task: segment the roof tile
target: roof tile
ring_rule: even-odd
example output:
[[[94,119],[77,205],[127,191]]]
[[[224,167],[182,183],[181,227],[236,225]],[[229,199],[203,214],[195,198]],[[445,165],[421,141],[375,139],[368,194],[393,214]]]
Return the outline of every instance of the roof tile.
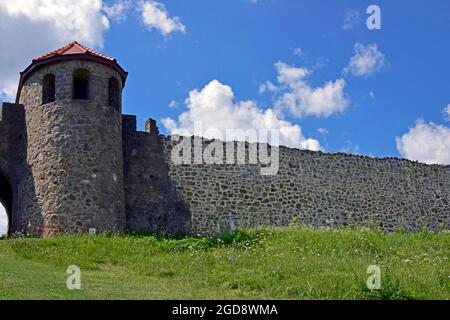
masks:
[[[79,55],[88,54],[100,58],[111,61],[116,61],[116,59],[110,57],[96,51],[80,44],[75,41],[62,47],[45,54],[33,59],[33,62],[37,62],[40,61],[57,56],[66,55],[74,55],[81,54]]]

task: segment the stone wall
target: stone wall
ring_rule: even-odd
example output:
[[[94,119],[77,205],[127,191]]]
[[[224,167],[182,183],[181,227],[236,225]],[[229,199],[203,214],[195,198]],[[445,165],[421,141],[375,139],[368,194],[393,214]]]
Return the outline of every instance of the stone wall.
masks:
[[[161,233],[173,233],[184,232],[190,221],[190,214],[181,195],[176,188],[168,173],[169,168],[164,156],[162,141],[158,135],[157,128],[152,121],[153,127],[148,126],[148,132],[136,132],[136,116],[123,116],[123,134],[124,168],[125,176],[124,183],[126,199],[127,227],[133,230],[149,230]]]
[[[166,160],[169,165],[169,176],[181,194],[192,215],[192,232],[199,234],[208,234],[244,226],[259,226],[263,225],[284,226],[289,224],[338,227],[348,225],[379,227],[387,231],[402,230],[413,231],[425,228],[431,230],[450,229],[450,166],[428,165],[394,158],[376,159],[362,156],[305,151],[283,147],[279,148],[279,172],[273,176],[262,176],[259,165],[175,165],[170,159],[174,144],[168,136],[164,140]]]

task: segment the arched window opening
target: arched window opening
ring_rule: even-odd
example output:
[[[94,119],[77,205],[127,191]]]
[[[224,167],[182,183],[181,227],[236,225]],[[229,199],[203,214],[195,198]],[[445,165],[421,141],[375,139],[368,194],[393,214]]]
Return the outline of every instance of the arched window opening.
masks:
[[[114,77],[113,77],[109,79],[108,94],[108,105],[119,111],[120,111],[120,97],[119,84],[118,80]]]
[[[90,75],[89,71],[88,71],[84,69],[79,69],[74,72],[73,77],[73,99],[81,100],[85,100],[89,99],[89,83]]]
[[[43,81],[42,98],[42,104],[46,104],[55,101],[55,77],[53,74],[49,74],[44,77]]]
[[[9,230],[11,221],[11,216],[13,200],[13,195],[11,186],[9,182],[0,172],[0,237],[4,236],[9,234]]]

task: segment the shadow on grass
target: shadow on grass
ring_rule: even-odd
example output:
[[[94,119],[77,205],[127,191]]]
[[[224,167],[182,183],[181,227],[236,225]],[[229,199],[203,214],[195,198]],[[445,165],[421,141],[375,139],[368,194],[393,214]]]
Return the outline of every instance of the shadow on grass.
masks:
[[[201,236],[188,236],[181,234],[157,234],[147,230],[129,231],[125,234],[101,234],[105,237],[111,237],[124,236],[137,239],[152,238],[167,248],[167,251],[174,252],[199,251],[205,251],[209,249],[224,247],[236,247],[244,249],[253,247],[260,244],[262,240],[270,237],[274,234],[273,230],[259,228],[261,229],[242,229],[211,237]]]

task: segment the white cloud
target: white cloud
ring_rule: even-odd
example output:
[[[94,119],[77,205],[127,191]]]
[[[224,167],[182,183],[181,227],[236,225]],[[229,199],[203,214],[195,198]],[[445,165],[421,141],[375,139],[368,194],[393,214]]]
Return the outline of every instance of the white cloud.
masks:
[[[264,83],[260,84],[259,89],[259,93],[262,94],[266,92],[275,92],[278,88],[272,82],[268,81],[267,81]]]
[[[359,145],[357,145],[353,144],[350,140],[346,140],[345,142],[345,146],[342,148],[341,148],[339,152],[341,152],[349,154],[360,154],[360,149]]]
[[[321,150],[320,144],[317,140],[311,139],[306,139],[302,134],[300,126],[279,118],[273,109],[262,110],[252,101],[234,101],[234,94],[231,87],[223,84],[214,79],[201,90],[192,90],[186,100],[188,110],[180,115],[177,121],[170,118],[163,119],[163,123],[170,133],[184,135],[188,132],[194,134],[194,125],[197,120],[203,124],[203,135],[210,139],[214,136],[207,136],[206,131],[213,129],[220,131],[223,137],[226,137],[226,130],[240,129],[244,131],[250,129],[279,129],[280,135],[280,144],[291,147],[315,150]]]
[[[174,32],[179,32],[186,33],[186,26],[182,23],[178,17],[170,17],[168,12],[163,4],[156,1],[151,0],[141,2],[140,9],[141,10],[143,23],[150,29],[155,29],[165,36],[166,36]]]
[[[325,135],[329,133],[329,131],[327,129],[323,128],[319,128],[317,129],[318,133],[319,133],[323,135]]]
[[[403,157],[411,160],[415,160],[429,164],[450,164],[450,128],[442,125],[433,124],[433,122],[427,123],[420,119],[417,121],[415,126],[402,136],[396,138],[397,149]]]
[[[118,1],[110,5],[104,5],[103,10],[105,12],[109,19],[118,22],[123,22],[126,18],[127,11],[130,9],[131,5],[132,5],[131,0],[118,0]]]
[[[351,59],[348,66],[344,70],[345,74],[349,72],[355,76],[359,77],[364,76],[369,76],[380,70],[385,64],[385,56],[378,48],[377,44],[370,44],[366,46],[360,43],[355,43],[354,49],[355,55]]]
[[[275,65],[276,68],[278,73],[277,79],[280,83],[289,85],[293,83],[302,79],[309,74],[308,70],[304,68],[299,68],[292,66],[290,66],[285,63],[281,62],[277,62]]]
[[[299,48],[294,48],[293,53],[294,56],[299,56],[303,55],[303,51],[302,49],[298,47]]]
[[[350,10],[346,12],[344,20],[341,27],[342,29],[347,30],[353,29],[355,26],[362,22],[362,20],[360,16],[359,11],[355,10]]]
[[[51,50],[76,40],[93,47],[103,47],[103,32],[109,28],[109,20],[102,12],[103,4],[101,0],[80,0],[75,2],[71,0],[30,0],[26,1],[8,0],[1,0],[0,5],[0,74],[0,94],[4,100],[13,100],[17,87],[19,75],[19,71],[25,68],[31,59]]]
[[[177,108],[179,104],[178,103],[178,102],[174,100],[171,100],[170,104],[169,102],[169,108]]]
[[[450,104],[448,104],[448,106],[444,109],[445,117],[446,120],[450,121]]]
[[[8,220],[6,212],[3,206],[0,203],[0,236],[5,235],[7,234],[8,224]]]
[[[275,63],[278,74],[277,80],[281,85],[285,87],[285,91],[277,100],[275,104],[277,108],[281,110],[286,108],[290,110],[292,114],[298,117],[305,115],[311,115],[328,117],[330,115],[344,111],[348,107],[349,102],[345,95],[344,91],[346,84],[345,80],[341,79],[326,82],[323,86],[313,87],[306,81],[305,77],[311,73],[309,70],[288,65],[282,62]]]

